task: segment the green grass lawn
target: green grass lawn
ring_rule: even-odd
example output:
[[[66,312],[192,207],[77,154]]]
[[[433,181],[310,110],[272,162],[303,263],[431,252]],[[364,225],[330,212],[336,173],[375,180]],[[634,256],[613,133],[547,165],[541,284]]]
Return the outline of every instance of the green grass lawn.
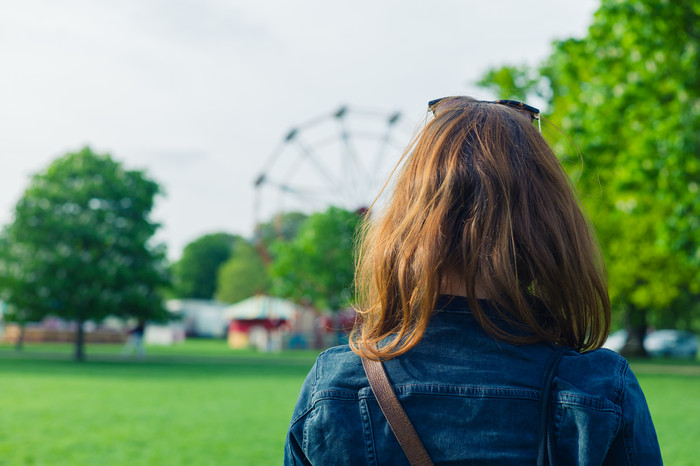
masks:
[[[88,362],[81,364],[68,360],[72,349],[64,345],[31,345],[19,359],[9,347],[0,348],[0,464],[108,464],[112,465],[281,464],[285,434],[301,384],[317,353],[312,352],[292,353],[280,356],[230,351],[222,341],[194,341],[178,347],[164,348],[148,348],[148,357],[143,361],[116,357],[121,346],[88,346]]]
[[[631,365],[638,379],[647,399],[659,440],[664,463],[670,465],[693,466],[698,465],[698,445],[700,441],[700,363],[686,360],[663,360],[653,359],[649,361],[632,361]]]
[[[170,347],[149,347],[147,359],[121,358],[119,345],[89,345],[87,362],[80,364],[70,360],[72,349],[69,345],[28,345],[20,356],[9,345],[0,345],[0,464],[79,464],[140,465],[214,464],[269,465],[280,464],[286,430],[299,389],[317,353],[307,352],[262,355],[249,351],[230,351],[222,340],[189,341],[184,345]],[[633,361],[632,365],[646,394],[657,429],[666,464],[682,465],[696,464],[696,445],[700,432],[700,366],[697,362]]]

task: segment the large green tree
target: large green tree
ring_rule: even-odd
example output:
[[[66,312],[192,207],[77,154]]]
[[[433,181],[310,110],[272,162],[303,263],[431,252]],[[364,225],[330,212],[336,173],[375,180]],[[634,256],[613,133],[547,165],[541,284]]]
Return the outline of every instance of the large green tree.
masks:
[[[550,133],[556,149],[576,182],[585,205],[595,225],[608,267],[613,304],[624,316],[625,324],[633,336],[627,348],[628,354],[642,353],[641,336],[648,324],[698,325],[697,303],[700,298],[700,204],[697,200],[700,185],[700,81],[697,77],[700,60],[700,4],[691,2],[671,2],[660,0],[603,0],[586,37],[555,42],[553,52],[540,71],[550,84],[549,120],[570,136],[580,151],[580,156],[567,140]]]
[[[173,265],[174,289],[176,296],[183,298],[213,299],[217,285],[217,276],[220,266],[230,258],[237,243],[242,243],[246,241],[239,236],[221,232],[201,236],[185,246],[181,259]]]
[[[52,315],[75,321],[77,325],[75,357],[81,361],[84,357],[84,323],[88,320],[100,320],[109,315],[160,320],[166,318],[160,294],[160,289],[168,284],[164,247],[153,247],[151,240],[159,225],[149,220],[155,197],[160,191],[159,185],[140,171],[127,170],[108,155],[95,154],[88,147],[76,153],[70,153],[54,161],[45,171],[34,176],[14,210],[14,221],[4,229],[0,259],[0,287],[6,300],[18,311],[32,317]]]
[[[271,292],[276,295],[312,305],[318,309],[329,309],[334,311],[348,304],[351,300],[354,271],[353,253],[355,237],[361,218],[358,214],[335,207],[331,207],[324,212],[313,214],[302,224],[296,237],[289,242],[278,242],[273,247],[273,261],[270,268]]]

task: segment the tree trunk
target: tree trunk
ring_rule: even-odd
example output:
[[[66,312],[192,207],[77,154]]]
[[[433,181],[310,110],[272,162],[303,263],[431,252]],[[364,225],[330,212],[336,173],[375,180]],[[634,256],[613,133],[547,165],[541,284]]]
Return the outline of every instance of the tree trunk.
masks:
[[[77,326],[75,346],[75,360],[80,362],[84,361],[85,357],[84,350],[84,341],[85,337],[84,332],[84,320],[80,316],[77,321]]]
[[[19,329],[20,329],[18,337],[16,342],[15,343],[15,350],[17,351],[21,351],[23,350],[23,346],[25,334],[26,322],[20,322],[19,325]]]
[[[646,334],[647,328],[646,309],[641,309],[628,305],[625,310],[625,327],[628,333],[628,337],[626,342],[620,353],[625,358],[634,357],[648,358],[649,356],[643,345],[643,341]]]

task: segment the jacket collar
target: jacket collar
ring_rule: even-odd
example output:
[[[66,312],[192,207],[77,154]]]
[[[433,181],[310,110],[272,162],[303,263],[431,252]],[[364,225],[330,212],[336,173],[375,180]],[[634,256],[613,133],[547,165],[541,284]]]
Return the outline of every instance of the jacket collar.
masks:
[[[443,312],[453,312],[472,313],[467,298],[463,296],[447,295],[440,295],[438,298],[435,308],[436,311]],[[478,299],[479,303],[488,315],[492,310],[492,305],[489,300],[482,299]]]

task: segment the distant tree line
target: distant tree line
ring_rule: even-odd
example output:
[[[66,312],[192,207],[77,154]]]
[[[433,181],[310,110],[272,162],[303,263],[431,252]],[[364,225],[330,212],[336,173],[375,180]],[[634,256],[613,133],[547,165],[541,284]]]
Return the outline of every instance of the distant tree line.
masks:
[[[265,293],[290,299],[320,309],[336,310],[349,304],[352,297],[353,267],[353,242],[361,219],[360,215],[335,207],[330,207],[326,211],[307,215],[296,212],[280,214],[268,222],[259,225],[253,238],[249,239],[226,233],[205,234],[185,246],[181,259],[172,266],[174,281],[174,296],[182,298],[215,299],[224,302],[234,303],[259,293]]]

